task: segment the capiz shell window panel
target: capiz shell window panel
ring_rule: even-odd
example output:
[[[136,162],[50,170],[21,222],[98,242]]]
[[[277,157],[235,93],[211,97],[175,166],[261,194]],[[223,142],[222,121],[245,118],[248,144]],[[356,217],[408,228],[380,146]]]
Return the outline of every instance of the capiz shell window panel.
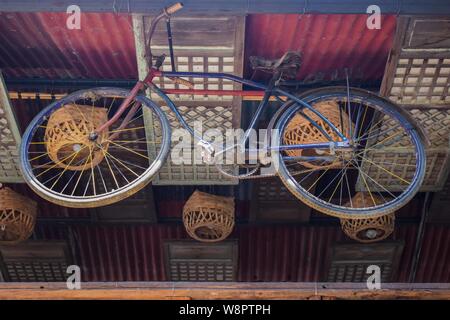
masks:
[[[0,72],[0,183],[12,183],[23,182],[19,166],[19,147],[21,139],[18,125],[8,95],[8,93],[2,76]]]
[[[176,70],[183,72],[218,72],[229,73],[239,76],[243,75],[243,52],[245,17],[215,16],[181,17],[172,18],[171,25],[172,29]],[[191,126],[201,123],[203,135],[208,129],[217,129],[224,135],[227,130],[240,127],[240,113],[241,97],[210,95],[206,96],[181,94],[169,96],[174,102],[183,116]],[[153,181],[154,185],[194,185],[217,184],[238,184],[237,180],[224,177],[213,165],[207,165],[201,161],[200,149],[191,139],[192,149],[188,160],[181,164],[173,162],[170,153],[166,162]],[[144,58],[146,33],[150,24],[150,17],[139,15],[133,15],[133,23],[140,80],[144,78],[147,72],[147,66]],[[240,90],[242,85],[223,79],[207,79],[189,77],[185,79],[194,83],[194,88],[202,90]],[[158,55],[169,52],[165,24],[160,24],[157,28],[152,43],[153,54]],[[155,154],[159,147],[158,142],[161,138],[161,131],[156,122],[154,123],[149,115],[144,114],[147,130],[147,136],[156,143],[148,143],[150,153]],[[175,116],[157,95],[147,92],[151,98],[161,104],[169,120],[173,131],[181,127]],[[153,80],[161,89],[187,89],[183,85],[176,84],[166,78],[159,77]],[[167,57],[161,69],[167,71],[171,70],[171,59]],[[226,170],[235,170],[234,165],[229,165]],[[172,141],[173,148],[177,141]]]
[[[425,131],[431,145],[426,147],[427,162],[425,179],[420,191],[437,191],[442,189],[448,175],[450,148],[450,88],[450,43],[447,30],[450,25],[450,17],[437,18],[421,17],[400,17],[392,50],[387,65],[381,88],[380,93],[409,112],[416,121]],[[369,147],[387,141],[392,152],[380,152],[375,149],[368,151],[365,156],[367,160],[362,163],[363,170],[368,173],[367,185],[369,189],[378,191],[387,190],[392,192],[403,190],[407,182],[411,181],[414,170],[414,150],[408,146],[404,140],[388,137],[395,135],[395,124],[388,121],[382,121],[378,132],[389,132],[389,136],[381,134],[369,142]],[[366,190],[367,186],[360,180],[360,190]]]

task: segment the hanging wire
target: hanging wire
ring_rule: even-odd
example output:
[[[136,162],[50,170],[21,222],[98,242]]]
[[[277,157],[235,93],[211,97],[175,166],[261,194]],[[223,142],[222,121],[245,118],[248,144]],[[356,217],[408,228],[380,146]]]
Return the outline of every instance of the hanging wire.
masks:
[[[304,0],[303,8],[301,9],[301,13],[299,15],[298,20],[301,20],[306,13],[307,11],[308,4],[308,0]]]
[[[120,0],[120,5],[121,6],[117,7],[117,0],[114,0],[113,5],[113,11],[116,16],[121,17],[128,17],[132,18],[131,8],[130,4],[130,0],[125,0],[128,2],[126,3],[127,9],[125,13],[126,14],[121,15],[122,3],[124,1]],[[127,23],[129,26],[131,31],[133,31],[133,26],[131,22],[129,21],[133,19],[126,19]]]
[[[397,8],[396,17],[399,17],[401,12],[402,6],[402,0],[397,0]]]

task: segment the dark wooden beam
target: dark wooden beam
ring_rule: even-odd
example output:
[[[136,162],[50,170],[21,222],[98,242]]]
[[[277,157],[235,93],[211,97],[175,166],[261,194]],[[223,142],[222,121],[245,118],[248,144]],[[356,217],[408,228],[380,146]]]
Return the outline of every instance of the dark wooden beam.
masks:
[[[345,1],[315,0],[251,0],[247,1],[237,0],[185,0],[183,14],[193,14],[197,13],[210,14],[225,14],[238,15],[256,13],[299,13],[350,14],[366,14],[367,7],[376,3],[384,14],[419,15],[439,15],[450,14],[450,7],[447,0],[417,0],[413,1],[395,0],[376,1],[370,0],[349,0]],[[129,12],[144,13],[155,13],[172,2],[165,0],[133,0],[125,1],[103,0],[80,0],[76,1],[70,0],[16,0],[14,1],[0,1],[0,11],[19,12],[37,12],[41,11],[52,12],[66,12],[68,6],[74,4],[79,5],[83,12],[108,12],[125,13]]]
[[[423,239],[425,232],[425,224],[428,218],[429,213],[430,197],[430,193],[426,193],[425,200],[424,198],[423,206],[419,228],[417,234],[413,258],[411,265],[411,270],[409,274],[409,282],[414,282],[419,264],[421,252],[423,245]]]
[[[81,290],[67,290],[65,283],[0,283],[0,300],[15,299],[144,299],[182,299],[186,300],[205,299],[297,299],[311,300],[355,299],[450,299],[450,284],[406,284],[402,283],[392,284],[382,284],[382,290],[367,290],[365,283],[217,283],[181,282],[115,282],[105,283],[82,283]]]

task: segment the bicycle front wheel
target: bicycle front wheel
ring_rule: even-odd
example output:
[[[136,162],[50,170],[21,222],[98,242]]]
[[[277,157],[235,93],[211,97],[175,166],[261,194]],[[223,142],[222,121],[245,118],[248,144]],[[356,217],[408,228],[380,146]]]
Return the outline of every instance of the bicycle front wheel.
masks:
[[[160,169],[166,158],[170,147],[170,126],[159,106],[145,96],[138,96],[133,99],[127,109],[111,127],[101,132],[95,141],[89,135],[114,115],[121,104],[129,94],[128,90],[116,88],[94,88],[75,92],[53,103],[44,109],[33,119],[24,133],[20,148],[20,167],[25,181],[38,195],[56,204],[71,207],[96,207],[114,203],[132,195],[144,187]],[[152,125],[147,125],[150,120]]]
[[[424,145],[418,130],[404,114],[397,107],[387,100],[367,91],[342,87],[317,89],[301,98],[324,116],[325,120],[295,102],[281,115],[276,126],[279,134],[275,145],[282,146],[274,155],[279,175],[286,187],[298,198],[313,208],[323,213],[341,218],[373,218],[394,212],[411,200],[418,191],[424,178],[426,159]],[[317,144],[329,143],[330,148],[317,148],[289,149],[294,145]],[[349,140],[349,145],[342,147],[337,146],[343,140],[332,128],[333,126]]]

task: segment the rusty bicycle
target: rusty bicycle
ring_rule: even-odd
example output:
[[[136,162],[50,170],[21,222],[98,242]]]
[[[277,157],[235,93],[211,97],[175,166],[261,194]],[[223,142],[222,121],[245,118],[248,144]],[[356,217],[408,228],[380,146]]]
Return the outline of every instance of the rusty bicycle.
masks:
[[[290,192],[310,206],[324,213],[340,217],[360,218],[375,217],[395,211],[408,202],[418,191],[424,178],[426,161],[425,146],[427,141],[425,135],[409,114],[388,100],[368,91],[347,86],[318,88],[298,95],[282,88],[285,77],[296,73],[301,64],[301,55],[295,52],[287,52],[282,58],[275,60],[253,57],[251,62],[255,69],[272,73],[268,85],[226,73],[176,72],[172,40],[169,36],[169,54],[172,71],[162,71],[161,67],[166,59],[166,55],[155,56],[151,50],[151,40],[157,24],[164,18],[170,24],[170,17],[184,6],[180,2],[166,8],[152,20],[148,33],[146,51],[148,74],[142,81],[138,81],[132,90],[105,87],[83,90],[72,93],[46,107],[33,119],[24,133],[20,151],[21,170],[26,182],[38,194],[51,202],[70,207],[94,207],[114,203],[132,195],[149,183],[164,163],[171,147],[171,128],[161,104],[167,106],[179,122],[195,139],[204,151],[204,156],[213,162],[223,151],[192,128],[183,117],[170,96],[178,94],[205,95],[247,95],[249,90],[207,90],[194,88],[194,79],[213,78],[226,79],[253,89],[252,94],[261,96],[261,100],[239,145],[245,147],[252,129],[256,128],[262,112],[268,105],[271,98],[276,100],[279,106],[268,126],[268,132],[273,132],[264,148],[264,153],[277,162],[276,172]],[[238,171],[225,170],[223,166],[215,164],[224,176],[237,179],[264,177],[260,169],[268,164],[259,162],[252,165],[242,165]],[[178,85],[177,89],[161,89],[154,82],[154,78],[169,78]],[[355,195],[362,193],[367,196],[356,204]],[[160,104],[149,96],[149,92],[159,97]]]

